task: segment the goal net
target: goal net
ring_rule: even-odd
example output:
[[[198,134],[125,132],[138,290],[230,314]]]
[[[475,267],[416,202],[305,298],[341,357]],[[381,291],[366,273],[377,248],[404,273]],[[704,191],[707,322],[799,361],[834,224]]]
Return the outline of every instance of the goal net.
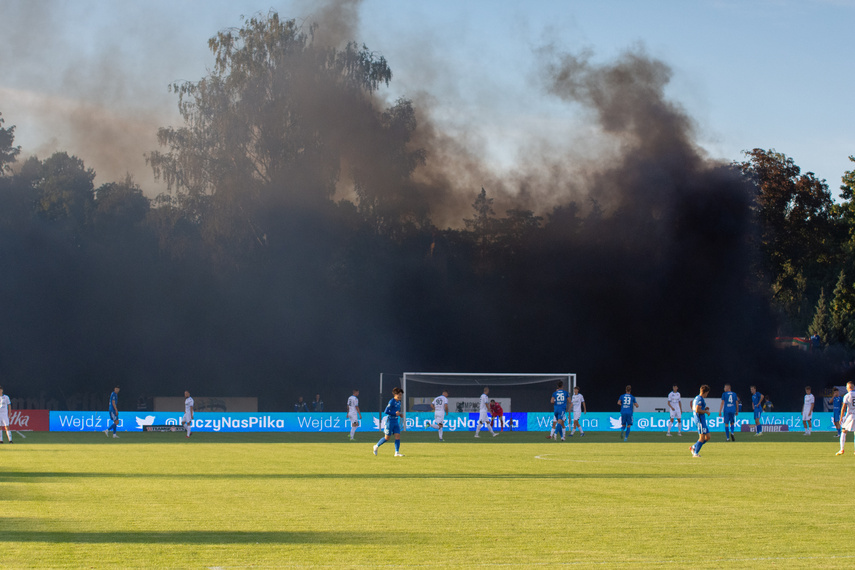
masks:
[[[563,381],[565,389],[572,395],[573,388],[576,384],[576,373],[449,373],[407,372],[401,376],[401,387],[404,391],[404,411],[430,411],[429,403],[445,389],[449,390],[449,412],[477,412],[477,407],[473,408],[486,386],[490,388],[489,397],[500,403],[505,413],[536,411],[551,411],[550,397],[558,380]]]

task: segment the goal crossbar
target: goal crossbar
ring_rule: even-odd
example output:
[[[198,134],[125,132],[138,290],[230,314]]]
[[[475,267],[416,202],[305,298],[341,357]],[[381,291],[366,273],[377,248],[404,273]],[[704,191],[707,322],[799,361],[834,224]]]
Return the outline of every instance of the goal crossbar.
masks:
[[[450,386],[506,386],[535,384],[560,380],[564,381],[568,391],[572,391],[576,378],[576,373],[454,373],[432,372],[407,372],[402,375],[401,382],[401,387],[406,394],[408,380],[421,383]]]

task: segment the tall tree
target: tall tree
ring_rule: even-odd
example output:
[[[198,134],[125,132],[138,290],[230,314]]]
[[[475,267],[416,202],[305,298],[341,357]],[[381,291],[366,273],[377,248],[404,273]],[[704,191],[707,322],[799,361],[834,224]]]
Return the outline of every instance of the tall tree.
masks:
[[[2,126],[5,122],[0,112],[0,176],[11,169],[10,164],[15,161],[21,150],[20,146],[13,146],[14,140],[14,133],[15,127],[13,126],[6,128]]]
[[[362,132],[384,125],[382,113],[375,111],[370,95],[392,77],[385,59],[352,42],[339,49],[320,46],[314,42],[314,27],[305,30],[294,20],[281,20],[273,10],[265,16],[250,17],[241,28],[222,31],[207,42],[216,59],[213,70],[200,81],[173,85],[171,89],[177,93],[184,126],[161,128],[158,132],[159,143],[166,150],[152,152],[146,157],[156,176],[164,180],[178,198],[176,204],[183,209],[192,209],[210,243],[242,249],[264,245],[273,238],[282,208],[316,208],[328,206],[339,182],[343,160],[349,160],[351,167],[357,166]],[[403,145],[409,138],[408,116],[400,120],[398,111],[406,113],[407,105],[398,105],[385,120],[386,133],[395,133]]]
[[[805,303],[805,295],[815,299],[821,287],[833,275],[839,255],[835,234],[833,201],[825,181],[817,179],[812,172],[803,173],[790,157],[775,151],[756,148],[746,153],[748,159],[739,166],[755,185],[756,191],[755,207],[760,227],[760,247],[763,257],[763,270],[772,284],[773,304],[789,319],[792,329],[803,330],[808,326],[810,303]]]

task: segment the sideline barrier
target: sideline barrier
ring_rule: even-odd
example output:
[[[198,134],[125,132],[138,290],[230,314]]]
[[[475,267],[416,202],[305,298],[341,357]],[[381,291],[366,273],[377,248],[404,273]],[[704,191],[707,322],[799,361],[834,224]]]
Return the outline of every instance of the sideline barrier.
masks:
[[[193,430],[200,432],[350,432],[351,424],[345,413],[225,413],[200,412],[194,415]],[[93,432],[106,430],[110,424],[109,414],[105,412],[62,412],[50,411],[49,416],[49,431],[66,431]],[[143,431],[145,426],[179,426],[183,412],[132,412],[120,412],[118,431]],[[515,413],[504,414],[503,430],[522,431],[550,431],[553,413]],[[618,413],[591,412],[582,416],[580,423],[585,431],[596,432],[616,431],[620,429],[620,417]],[[633,432],[666,432],[669,415],[664,413],[635,413],[633,420]],[[762,425],[785,425],[788,431],[803,431],[800,413],[768,413],[761,416]],[[476,413],[453,413],[446,416],[445,431],[474,431],[479,417]],[[435,431],[430,426],[434,417],[433,413],[411,412],[407,417],[407,431]],[[830,412],[814,412],[812,430],[819,432],[834,431]],[[377,413],[365,413],[358,431],[375,431],[381,429]],[[724,432],[724,420],[716,415],[709,415],[707,424],[712,432]],[[736,431],[741,431],[745,425],[754,425],[753,414],[743,412],[737,416]],[[696,432],[696,425],[690,413],[684,413],[681,419],[683,431]],[[32,425],[44,425],[31,417],[26,421],[31,425],[16,429],[37,429]],[[47,411],[25,410],[20,413],[43,412],[46,417]],[[498,419],[493,426],[498,431]]]

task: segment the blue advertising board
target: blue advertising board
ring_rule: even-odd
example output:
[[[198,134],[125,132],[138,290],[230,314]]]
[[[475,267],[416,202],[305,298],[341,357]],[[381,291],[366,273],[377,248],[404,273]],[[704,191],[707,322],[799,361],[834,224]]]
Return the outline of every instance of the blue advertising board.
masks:
[[[194,415],[193,430],[203,432],[350,432],[351,424],[345,413],[229,413],[199,412]],[[103,431],[110,425],[109,414],[105,412],[50,411],[50,431]],[[120,412],[118,431],[142,431],[145,425],[179,425],[183,414],[179,412]],[[497,418],[493,423],[494,430],[531,431],[550,431],[553,418],[552,412],[538,413],[508,413],[503,416],[501,429]],[[582,416],[581,425],[584,430],[593,432],[616,431],[620,429],[620,417],[618,413],[591,412]],[[640,432],[663,432],[667,430],[668,413],[635,413],[632,430]],[[474,431],[479,417],[478,413],[451,413],[446,416],[444,430],[449,431]],[[800,413],[768,413],[761,416],[763,425],[786,425],[789,431],[804,430]],[[407,431],[431,431],[434,414],[429,412],[411,412],[407,417]],[[814,412],[812,424],[813,431],[834,431],[830,412]],[[372,431],[381,429],[379,415],[365,413],[359,431]],[[712,432],[724,432],[724,420],[716,415],[709,415],[708,426]],[[691,413],[684,413],[681,420],[683,431],[695,432],[696,426]],[[744,424],[754,425],[752,413],[742,413],[737,416],[737,431]]]

